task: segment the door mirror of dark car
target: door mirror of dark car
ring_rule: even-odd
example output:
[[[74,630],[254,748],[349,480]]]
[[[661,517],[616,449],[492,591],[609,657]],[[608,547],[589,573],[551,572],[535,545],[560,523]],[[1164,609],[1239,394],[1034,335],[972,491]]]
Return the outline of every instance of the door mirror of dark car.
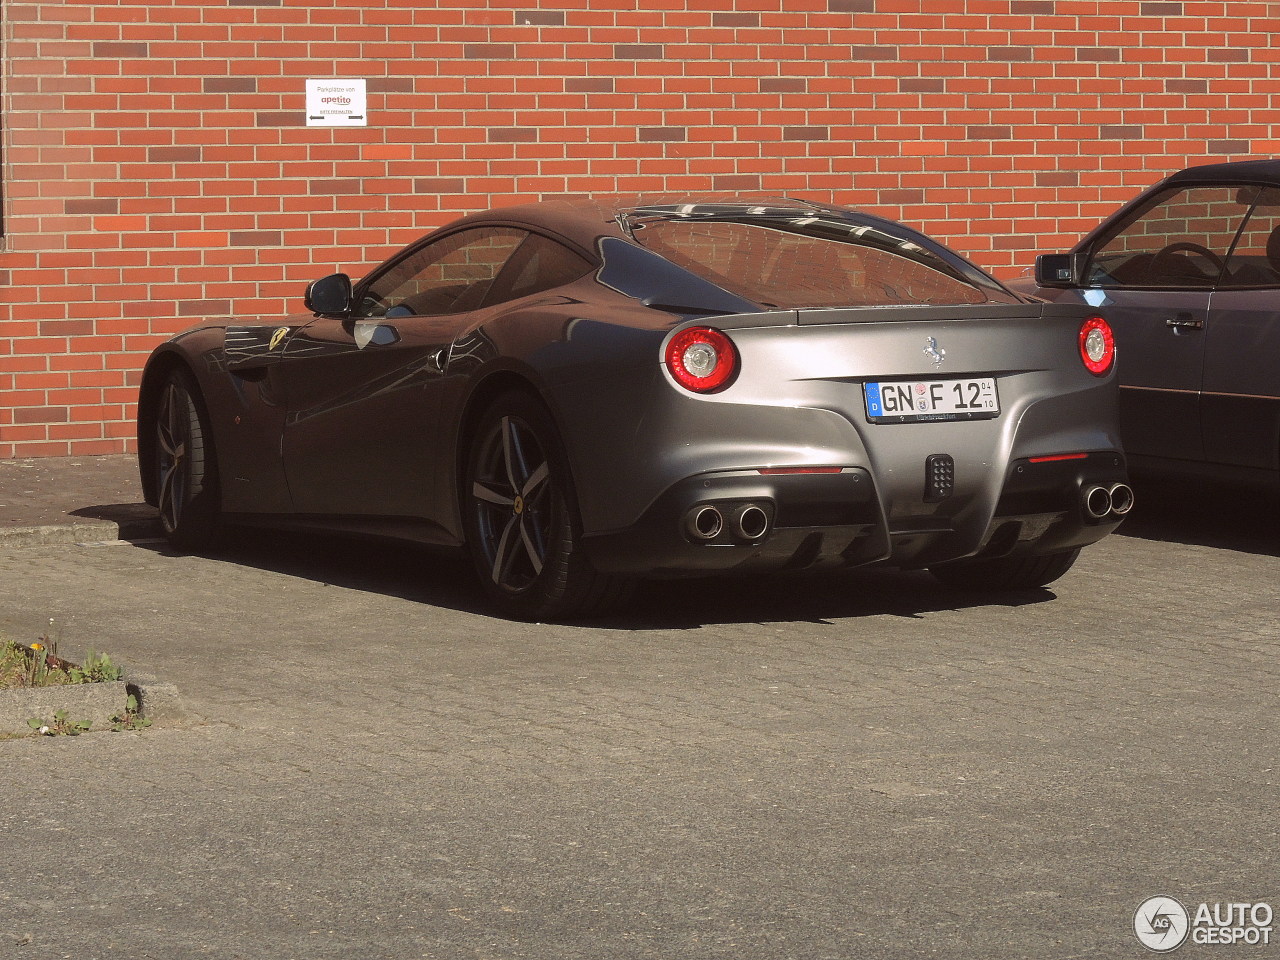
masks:
[[[347,275],[338,272],[315,281],[308,285],[304,299],[307,309],[319,315],[330,315],[345,316],[350,312],[352,296],[352,283]]]
[[[1035,267],[1035,281],[1039,287],[1072,287],[1080,285],[1085,258],[1083,254],[1047,254],[1036,257]]]

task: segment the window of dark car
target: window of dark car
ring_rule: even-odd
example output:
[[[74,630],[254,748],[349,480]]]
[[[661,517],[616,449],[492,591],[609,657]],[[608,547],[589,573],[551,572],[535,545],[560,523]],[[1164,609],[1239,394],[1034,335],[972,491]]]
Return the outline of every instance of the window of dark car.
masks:
[[[395,317],[454,313],[477,308],[482,304],[503,267],[525,238],[526,231],[502,227],[482,227],[458,231],[412,251],[370,279],[361,288],[356,314],[363,317]]]
[[[1267,287],[1280,286],[1280,188],[1243,188],[1238,197],[1243,203],[1252,200],[1254,204],[1228,259],[1219,287],[1230,288]]]
[[[1099,287],[1210,288],[1216,284],[1233,241],[1250,207],[1236,187],[1198,185],[1174,189],[1154,197],[1092,251],[1085,273],[1085,285]]]
[[[721,219],[654,219],[634,233],[640,243],[687,270],[744,299],[769,307],[806,308],[916,304],[970,304],[1010,298],[993,281],[990,288],[980,288],[959,275],[956,269],[922,245],[871,227],[844,220],[809,217],[772,223]]]
[[[536,233],[530,233],[504,266],[502,273],[495,281],[487,299],[485,305],[500,303],[553,289],[581,278],[593,269],[593,265],[586,259],[555,240]]]

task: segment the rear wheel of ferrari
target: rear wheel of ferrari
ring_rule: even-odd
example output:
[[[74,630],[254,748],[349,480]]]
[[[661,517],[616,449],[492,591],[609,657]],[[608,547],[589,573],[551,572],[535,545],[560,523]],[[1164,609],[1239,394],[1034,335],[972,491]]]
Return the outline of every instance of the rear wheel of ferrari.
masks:
[[[202,416],[198,389],[190,375],[184,370],[176,369],[169,373],[160,391],[155,424],[155,454],[156,487],[160,519],[165,535],[173,545],[183,549],[199,549],[213,545],[219,531],[219,493],[211,435]]]
[[[530,395],[516,392],[500,396],[481,415],[468,456],[464,490],[464,505],[468,544],[484,590],[495,606],[505,615],[525,620],[551,620],[599,613],[622,602],[630,592],[630,581],[596,572],[581,551],[576,501],[566,459],[554,422],[545,407]]]
[[[992,559],[988,560],[970,559],[928,568],[935,578],[949,586],[965,590],[991,592],[1034,588],[1047,585],[1064,575],[1073,565],[1079,554],[1078,548],[1066,552],[1041,556]]]

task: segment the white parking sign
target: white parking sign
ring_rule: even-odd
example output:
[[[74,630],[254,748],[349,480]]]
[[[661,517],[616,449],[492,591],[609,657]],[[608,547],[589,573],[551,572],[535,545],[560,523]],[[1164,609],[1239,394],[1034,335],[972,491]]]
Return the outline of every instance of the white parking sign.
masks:
[[[362,79],[307,79],[306,84],[306,108],[307,126],[367,126],[366,80]]]

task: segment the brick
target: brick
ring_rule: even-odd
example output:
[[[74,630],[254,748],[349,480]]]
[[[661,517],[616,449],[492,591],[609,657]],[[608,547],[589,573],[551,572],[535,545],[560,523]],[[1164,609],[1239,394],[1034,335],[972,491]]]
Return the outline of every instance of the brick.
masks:
[[[229,76],[225,77],[207,77],[202,80],[202,90],[206,93],[253,93],[257,91],[258,81],[256,77],[248,76]]]
[[[680,142],[687,140],[687,130],[683,127],[640,127],[637,131],[637,137],[640,142]]]
[[[665,59],[666,54],[664,45],[658,44],[618,44],[613,47],[612,55],[614,59],[623,60],[660,60]]]
[[[516,56],[515,44],[481,43],[470,43],[463,46],[463,58],[471,60],[513,60]]]
[[[1140,139],[1145,135],[1144,128],[1140,125],[1114,125],[1104,125],[1099,128],[1099,135],[1104,140],[1119,140]]]
[[[715,191],[740,192],[756,192],[761,190],[761,177],[757,174],[725,174],[712,176],[711,189]]]
[[[97,59],[108,60],[115,60],[131,58],[145,58],[149,56],[149,47],[147,43],[141,42],[123,42],[101,41],[92,43],[92,56]]]
[[[464,192],[466,184],[465,178],[419,178],[413,181],[413,193],[418,194],[459,194]]]
[[[612,93],[614,89],[614,79],[610,77],[571,77],[566,79],[565,86],[566,91],[580,93]]]
[[[496,127],[488,129],[488,138],[491,143],[523,143],[536,142],[539,138],[539,131],[537,127],[530,126],[526,127]]]
[[[829,136],[829,129],[824,126],[792,126],[782,128],[782,139],[789,141],[801,141],[810,142],[827,140]]]
[[[231,313],[231,300],[224,300],[205,299],[201,300],[182,301],[179,305],[179,314],[184,317],[197,316],[223,315]]]
[[[565,12],[557,10],[543,10],[532,9],[515,11],[515,23],[525,25],[550,26],[563,26],[565,22]]]
[[[283,244],[283,231],[261,231],[232,231],[229,235],[229,241],[232,246],[251,246],[255,247],[270,246],[279,246]]]
[[[855,45],[850,48],[849,58],[854,61],[891,61],[899,59],[899,51],[896,46],[878,45]]]
[[[15,409],[13,413],[15,424],[47,424],[69,421],[69,409],[65,406],[32,406]]]

